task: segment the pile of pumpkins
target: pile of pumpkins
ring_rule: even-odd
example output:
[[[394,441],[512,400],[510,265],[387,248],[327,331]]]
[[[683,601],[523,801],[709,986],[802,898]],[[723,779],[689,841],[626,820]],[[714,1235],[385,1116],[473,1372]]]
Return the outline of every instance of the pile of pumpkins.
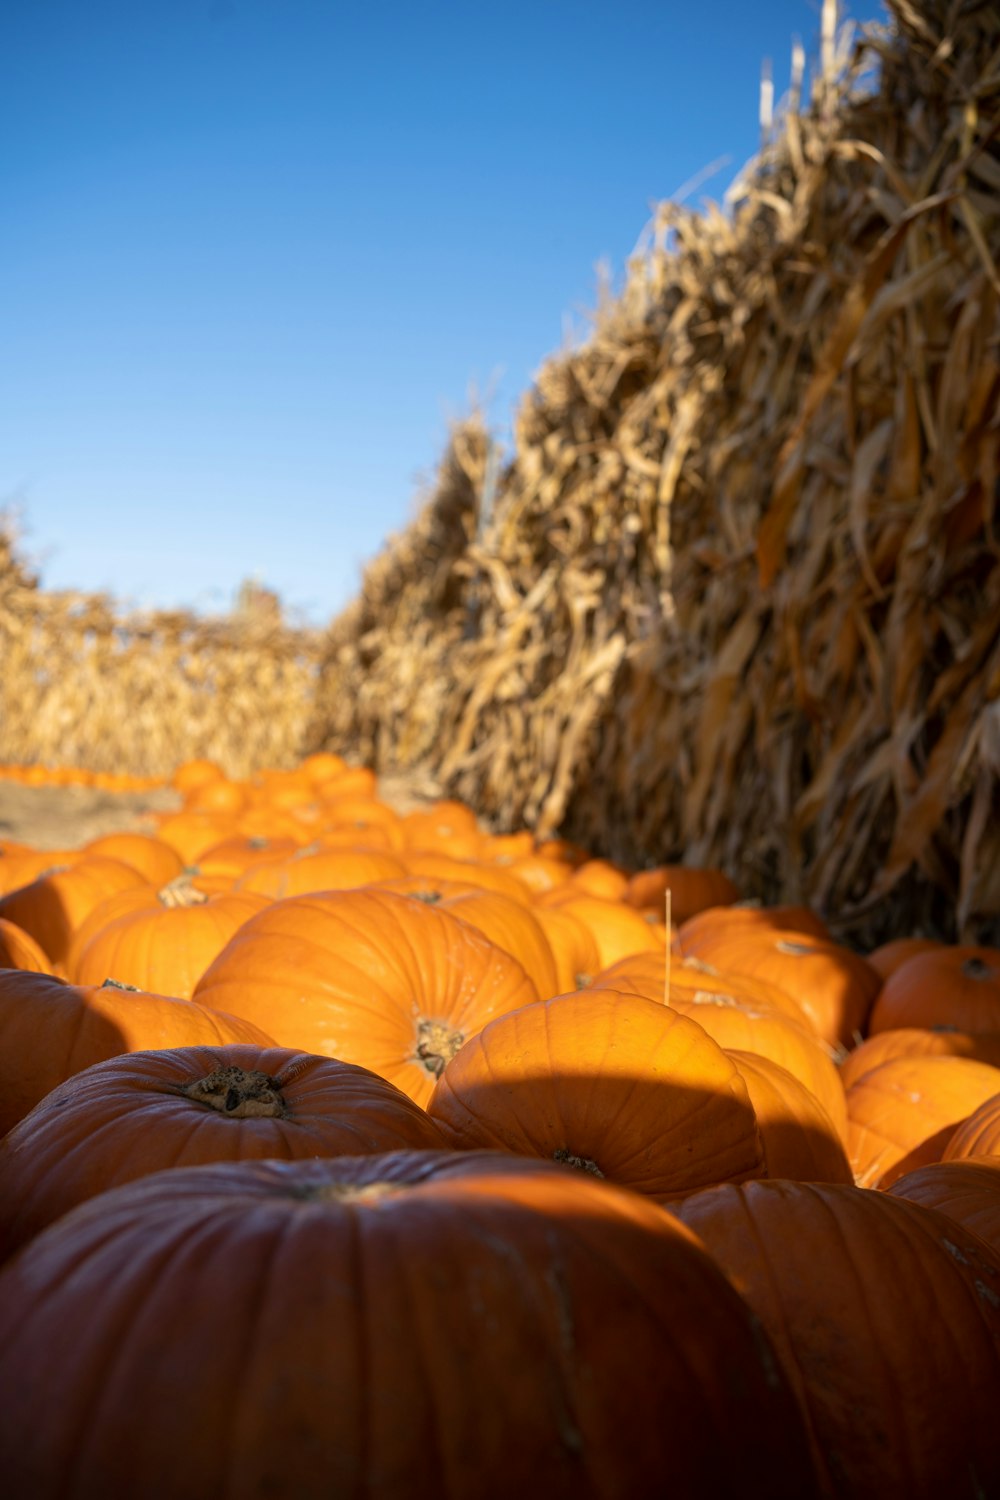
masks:
[[[905,936],[866,956],[841,945],[806,907],[755,908],[722,873],[675,866],[631,873],[562,840],[485,833],[467,808],[447,800],[403,814],[381,802],[372,773],[327,754],[238,783],[204,760],[182,766],[173,781],[184,802],[151,833],[119,833],[61,852],[0,844],[0,1476],[9,1495],[46,1497],[433,1497],[831,1496],[982,1497],[1000,1491],[1000,952]]]

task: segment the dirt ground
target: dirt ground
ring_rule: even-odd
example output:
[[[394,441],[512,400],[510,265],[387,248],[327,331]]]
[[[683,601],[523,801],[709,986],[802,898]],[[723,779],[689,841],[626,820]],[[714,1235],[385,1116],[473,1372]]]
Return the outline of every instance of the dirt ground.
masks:
[[[8,839],[41,849],[78,847],[106,833],[124,831],[155,832],[155,814],[176,810],[181,805],[178,795],[168,788],[146,793],[118,794],[79,787],[28,787],[0,779],[0,841]],[[379,783],[379,796],[401,813],[426,805],[433,798],[433,788],[402,777],[385,777]]]

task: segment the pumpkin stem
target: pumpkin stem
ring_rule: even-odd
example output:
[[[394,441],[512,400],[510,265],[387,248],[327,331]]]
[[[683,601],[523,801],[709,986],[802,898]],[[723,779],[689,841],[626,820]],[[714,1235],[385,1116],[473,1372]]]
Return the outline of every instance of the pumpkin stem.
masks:
[[[187,869],[163,886],[158,893],[158,899],[166,908],[176,908],[187,907],[206,903],[209,899],[207,894],[196,887],[193,883],[191,873]]]
[[[985,981],[992,977],[991,966],[977,956],[973,956],[963,962],[961,971],[964,977],[978,981]]]
[[[119,981],[109,976],[102,982],[100,989],[111,988],[115,990],[134,993],[141,993],[140,987]]]
[[[560,1164],[566,1164],[595,1176],[603,1180],[605,1175],[593,1160],[573,1154],[568,1148],[559,1148],[553,1154],[553,1159]]]
[[[464,1033],[452,1030],[445,1022],[423,1019],[417,1025],[417,1043],[413,1060],[419,1063],[436,1079],[440,1077],[449,1061],[453,1058],[465,1041]]]
[[[278,1080],[259,1071],[249,1071],[237,1066],[227,1066],[220,1069],[184,1087],[183,1091],[188,1098],[208,1106],[232,1118],[286,1117],[288,1111]]]

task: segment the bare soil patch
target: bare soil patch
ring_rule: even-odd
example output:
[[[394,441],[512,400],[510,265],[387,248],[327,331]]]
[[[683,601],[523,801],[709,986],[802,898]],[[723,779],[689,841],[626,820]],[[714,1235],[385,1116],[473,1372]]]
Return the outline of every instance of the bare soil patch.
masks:
[[[0,780],[0,840],[11,840],[42,849],[75,848],[105,834],[120,831],[156,832],[156,814],[175,811],[180,805],[179,795],[168,787],[149,792],[121,794],[80,787],[30,787]],[[427,805],[434,797],[434,788],[408,777],[389,776],[379,781],[379,797],[401,814]]]

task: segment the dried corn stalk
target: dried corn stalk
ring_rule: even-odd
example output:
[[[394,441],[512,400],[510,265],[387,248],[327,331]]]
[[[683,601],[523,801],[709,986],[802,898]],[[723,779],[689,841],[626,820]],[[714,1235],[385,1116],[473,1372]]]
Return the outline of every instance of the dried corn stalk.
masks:
[[[808,109],[789,108],[741,184],[730,215],[663,206],[619,296],[603,305],[586,346],[548,362],[519,412],[514,447],[489,518],[476,511],[483,460],[452,456],[424,516],[369,569],[361,598],[335,627],[309,743],[361,750],[381,767],[417,768],[502,826],[561,827],[590,845],[633,862],[679,857],[722,864],[751,892],[813,901],[859,939],[899,926],[995,934],[1000,913],[1000,574],[997,539],[1000,375],[1000,11],[981,0],[890,0],[891,22],[829,65]]]

